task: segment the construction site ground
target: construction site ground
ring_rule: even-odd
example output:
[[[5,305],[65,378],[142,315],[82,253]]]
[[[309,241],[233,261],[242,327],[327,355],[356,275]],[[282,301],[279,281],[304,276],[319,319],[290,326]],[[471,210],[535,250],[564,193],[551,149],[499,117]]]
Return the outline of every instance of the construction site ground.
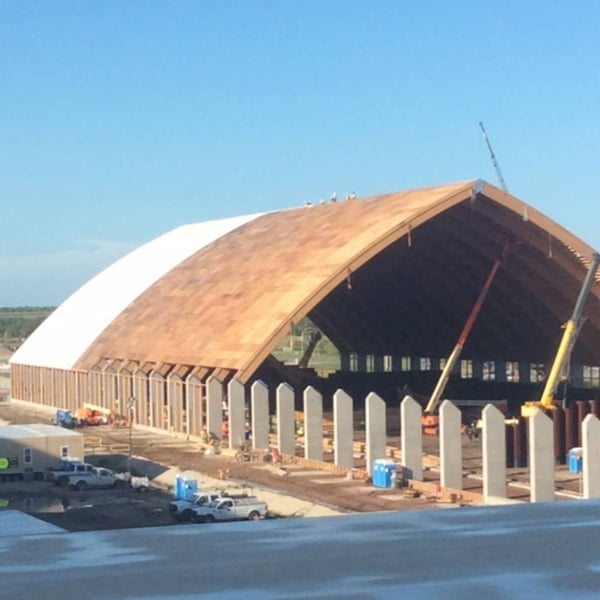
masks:
[[[50,481],[0,483],[0,498],[3,506],[28,512],[68,530],[85,530],[170,525],[174,522],[167,508],[172,496],[173,480],[178,473],[197,477],[200,487],[213,486],[243,488],[247,491],[268,496],[269,507],[275,517],[313,516],[340,513],[444,508],[482,503],[481,440],[463,438],[463,492],[448,494],[439,488],[438,437],[424,436],[425,468],[422,492],[414,497],[403,488],[376,488],[368,481],[350,476],[342,476],[299,462],[280,465],[262,461],[241,461],[230,453],[207,455],[200,443],[146,428],[98,426],[79,429],[86,438],[86,461],[117,470],[127,470],[131,451],[131,470],[134,474],[150,476],[153,485],[150,491],[142,494],[131,489],[117,490],[97,490],[81,492],[55,486]],[[0,420],[7,424],[49,423],[55,409],[13,401],[0,402]],[[525,468],[508,470],[508,501],[529,502],[529,471]],[[556,468],[556,499],[577,499],[580,495],[581,477],[568,472],[566,466]],[[390,435],[387,443],[390,448],[399,448],[399,437]],[[357,455],[355,463],[358,474],[365,468],[364,459]],[[333,457],[326,452],[325,461],[331,462]]]

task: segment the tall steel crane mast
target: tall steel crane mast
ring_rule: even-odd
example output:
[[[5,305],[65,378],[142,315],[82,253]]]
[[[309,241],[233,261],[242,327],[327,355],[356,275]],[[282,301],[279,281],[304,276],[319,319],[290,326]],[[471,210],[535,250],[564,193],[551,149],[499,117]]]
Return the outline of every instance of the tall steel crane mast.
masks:
[[[483,136],[489,151],[495,170],[501,186],[504,192],[508,193],[508,189],[495,155],[483,123],[479,120],[479,125],[482,131]]]

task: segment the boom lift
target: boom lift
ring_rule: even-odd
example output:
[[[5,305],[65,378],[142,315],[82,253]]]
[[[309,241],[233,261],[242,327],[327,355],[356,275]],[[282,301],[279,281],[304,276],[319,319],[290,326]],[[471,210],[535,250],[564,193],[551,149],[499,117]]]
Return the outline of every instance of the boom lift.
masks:
[[[589,269],[580,291],[571,317],[564,326],[564,332],[549,374],[539,401],[529,401],[521,406],[521,416],[527,418],[533,416],[539,409],[549,413],[556,408],[555,401],[555,394],[562,375],[568,363],[570,355],[579,333],[585,319],[582,314],[584,305],[595,279],[596,272],[600,263],[600,254],[594,253]]]
[[[422,419],[422,429],[424,434],[431,435],[437,435],[439,431],[439,417],[437,410],[443,393],[445,389],[450,376],[460,356],[467,339],[479,314],[484,301],[499,268],[508,251],[509,243],[506,241],[501,255],[495,261],[466,322],[455,346],[451,354],[448,359],[426,407]]]

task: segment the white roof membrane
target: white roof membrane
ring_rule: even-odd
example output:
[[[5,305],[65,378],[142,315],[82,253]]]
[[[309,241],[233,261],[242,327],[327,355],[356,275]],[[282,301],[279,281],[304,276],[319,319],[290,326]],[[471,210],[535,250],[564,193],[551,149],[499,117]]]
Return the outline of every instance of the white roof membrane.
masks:
[[[264,214],[251,215],[187,225],[175,229],[147,243],[128,254],[95,276],[75,292],[48,317],[11,357],[11,363],[70,370],[91,344],[114,319],[139,296],[159,279],[189,257],[224,235]]]

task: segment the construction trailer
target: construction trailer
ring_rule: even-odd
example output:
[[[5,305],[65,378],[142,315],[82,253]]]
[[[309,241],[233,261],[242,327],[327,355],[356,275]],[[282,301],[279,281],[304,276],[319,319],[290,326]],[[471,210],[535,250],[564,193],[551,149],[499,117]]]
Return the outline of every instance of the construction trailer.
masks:
[[[83,459],[84,445],[84,436],[80,433],[57,426],[42,424],[28,424],[24,425],[10,425],[0,426],[0,481],[19,480],[44,480],[50,469],[59,469],[63,461],[76,458]]]

